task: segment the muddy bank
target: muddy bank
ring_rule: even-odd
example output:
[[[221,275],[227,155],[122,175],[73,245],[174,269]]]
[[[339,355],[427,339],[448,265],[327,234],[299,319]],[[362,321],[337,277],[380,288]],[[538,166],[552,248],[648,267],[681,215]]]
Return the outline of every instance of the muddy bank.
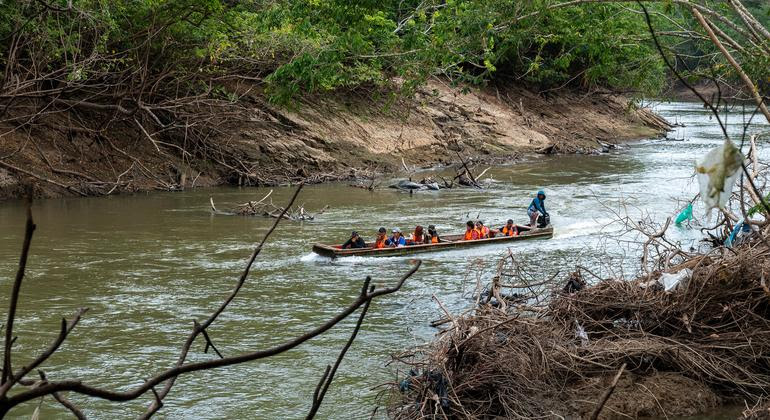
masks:
[[[723,82],[717,83],[709,81],[699,81],[692,86],[706,99],[714,103],[718,101],[730,103],[739,103],[744,102],[749,103],[753,103],[753,99],[751,95],[744,90],[740,84],[731,85]],[[679,81],[675,81],[671,86],[662,96],[663,99],[681,102],[693,102],[702,103],[701,99],[687,87]]]
[[[410,165],[427,166],[458,161],[457,153],[479,160],[513,161],[521,153],[544,151],[551,153],[593,152],[607,144],[661,135],[667,127],[665,121],[646,110],[637,109],[624,98],[610,93],[561,92],[554,94],[537,94],[520,87],[494,87],[467,93],[435,81],[421,90],[413,99],[394,102],[353,94],[337,95],[304,99],[294,111],[268,105],[259,89],[246,83],[227,87],[237,98],[238,119],[213,130],[204,149],[187,138],[185,128],[167,124],[168,129],[146,133],[129,122],[111,123],[107,128],[98,125],[105,116],[94,110],[84,112],[75,107],[65,112],[38,115],[34,123],[0,127],[0,199],[18,197],[27,185],[33,185],[36,196],[100,195],[151,190],[170,190],[215,185],[270,185],[303,180],[313,182],[371,177],[399,170],[402,158]]]

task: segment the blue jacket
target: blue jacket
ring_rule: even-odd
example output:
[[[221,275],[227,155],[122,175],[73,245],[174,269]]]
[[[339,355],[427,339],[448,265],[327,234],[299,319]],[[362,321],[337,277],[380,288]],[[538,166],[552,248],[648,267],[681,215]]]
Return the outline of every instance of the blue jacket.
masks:
[[[394,239],[394,235],[389,238],[388,238],[385,244],[388,246],[393,246],[391,245],[400,246],[404,246],[406,245],[406,241],[403,235],[401,235],[397,241]]]
[[[541,195],[541,194],[545,196],[544,191],[540,190],[537,195],[532,201],[528,208],[528,213],[536,211],[543,215],[547,214],[545,207],[544,199],[542,200],[537,196]]]

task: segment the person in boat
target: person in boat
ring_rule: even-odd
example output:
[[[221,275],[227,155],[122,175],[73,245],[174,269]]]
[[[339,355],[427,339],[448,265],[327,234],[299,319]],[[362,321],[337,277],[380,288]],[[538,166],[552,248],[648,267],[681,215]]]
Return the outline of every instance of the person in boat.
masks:
[[[417,225],[414,231],[406,241],[408,245],[415,245],[420,244],[429,243],[429,239],[427,239],[425,234],[424,229],[421,225]]]
[[[517,236],[518,232],[516,227],[513,223],[513,219],[508,219],[508,220],[505,226],[501,227],[499,231],[503,236]]]
[[[473,221],[467,221],[466,226],[466,231],[464,235],[463,240],[475,240],[479,239],[479,231],[477,230]]]
[[[374,248],[377,249],[385,248],[386,246],[386,242],[388,241],[386,229],[384,227],[380,227],[375,241]]]
[[[490,237],[490,231],[488,227],[484,226],[483,221],[477,221],[476,224],[476,228],[479,234],[479,239],[486,239]]]
[[[440,238],[434,225],[429,225],[428,228],[428,232],[426,236],[426,243],[430,243],[433,244],[438,243],[440,242]]]
[[[342,245],[342,249],[353,249],[366,248],[366,244],[364,240],[360,237],[356,231],[353,231],[350,238]]]
[[[542,190],[540,190],[530,204],[527,211],[530,219],[530,223],[529,226],[533,228],[537,228],[537,220],[540,215],[548,216],[548,212],[546,211],[544,202],[546,198],[545,192]]]
[[[392,231],[393,235],[386,241],[386,246],[391,247],[402,247],[406,245],[406,240],[402,234],[400,228],[394,228]]]

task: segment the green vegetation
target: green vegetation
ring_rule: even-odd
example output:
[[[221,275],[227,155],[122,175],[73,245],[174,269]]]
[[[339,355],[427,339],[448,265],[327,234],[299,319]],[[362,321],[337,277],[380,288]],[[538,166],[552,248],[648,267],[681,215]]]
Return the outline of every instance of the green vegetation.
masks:
[[[21,80],[115,84],[130,81],[147,89],[148,74],[181,84],[191,91],[206,89],[212,77],[235,74],[262,82],[271,102],[287,104],[299,95],[343,89],[365,89],[409,93],[431,76],[438,75],[455,82],[479,85],[498,80],[513,80],[545,90],[567,87],[604,87],[655,95],[669,78],[649,37],[637,3],[589,3],[568,7],[554,7],[558,0],[283,0],[228,1],[224,0],[80,0],[69,6],[65,0],[38,1],[22,0],[0,3],[0,65],[6,68],[5,84],[15,70]],[[662,37],[672,50],[684,54],[680,64],[694,74],[715,73],[730,77],[731,70],[711,53],[715,48],[704,39]],[[674,2],[649,3],[660,31],[673,31],[681,27],[698,28],[687,8]],[[745,68],[762,81],[770,67],[767,54],[746,53]],[[746,7],[767,25],[770,7],[761,0],[745,0]],[[726,2],[702,2],[727,16],[732,12]]]
[[[311,0],[234,2],[215,0],[76,1],[68,11],[65,0],[46,3],[35,1],[0,2],[0,65],[37,70],[36,78],[66,74],[65,80],[75,82],[108,77],[110,73],[136,70],[180,76],[207,74],[237,73],[264,81],[271,100],[285,104],[297,95],[341,89],[392,87],[393,78],[399,78],[401,90],[408,92],[432,75],[442,75],[454,81],[478,84],[495,79],[515,79],[547,89],[563,86],[605,87],[653,92],[663,84],[664,72],[649,42],[645,41],[643,20],[624,4],[595,4],[548,10],[553,0],[520,1],[514,0],[451,0],[447,1],[391,0]]]

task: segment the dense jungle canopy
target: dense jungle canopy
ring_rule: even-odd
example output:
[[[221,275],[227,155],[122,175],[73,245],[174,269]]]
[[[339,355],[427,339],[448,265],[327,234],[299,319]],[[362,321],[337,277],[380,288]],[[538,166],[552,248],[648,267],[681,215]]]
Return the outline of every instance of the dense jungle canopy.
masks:
[[[159,93],[173,86],[174,95],[207,92],[228,100],[225,80],[232,77],[253,79],[262,85],[271,102],[285,104],[300,95],[343,89],[409,93],[432,75],[471,85],[503,80],[526,84],[545,90],[569,87],[591,88],[602,87],[647,95],[658,94],[671,78],[651,40],[640,5],[634,2],[583,2],[562,8],[556,0],[285,0],[203,0],[131,0],[0,1],[0,65],[4,68],[3,96],[63,96],[82,89],[100,93],[115,86],[130,86],[129,90]],[[734,79],[730,69],[703,35],[699,35],[687,1],[645,2],[667,51],[681,55],[676,62],[683,72]],[[740,40],[743,35],[716,17],[717,13],[727,21],[739,19],[727,1],[693,1],[716,13],[710,16],[727,34],[748,47],[738,52],[755,81],[768,79],[768,41]],[[769,5],[762,0],[746,0],[744,4],[767,28]]]

